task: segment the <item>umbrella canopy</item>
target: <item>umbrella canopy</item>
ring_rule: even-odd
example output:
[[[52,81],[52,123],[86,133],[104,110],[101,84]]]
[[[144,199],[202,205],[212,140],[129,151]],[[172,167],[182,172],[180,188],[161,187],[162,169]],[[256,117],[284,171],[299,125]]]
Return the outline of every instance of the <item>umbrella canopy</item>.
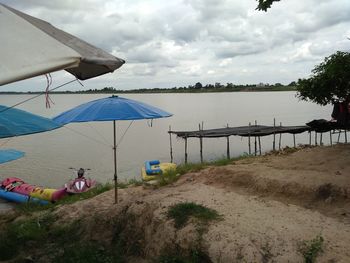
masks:
[[[83,80],[91,78],[107,73],[112,72],[123,65],[125,61],[89,44],[84,41],[61,30],[44,21],[28,15],[0,3],[0,35],[2,40],[0,50],[0,58],[1,62],[0,67],[0,86],[5,84],[64,69],[79,79]]]
[[[53,118],[54,121],[61,124],[66,124],[72,122],[79,122],[102,121],[125,120],[156,119],[155,118],[169,117],[173,115],[172,114],[150,105],[138,101],[117,96],[110,97],[99,99],[80,105],[61,114]]]
[[[49,119],[21,110],[0,105],[0,138],[4,138],[17,136],[30,134],[42,132],[52,130],[62,126]]]
[[[172,114],[150,105],[138,101],[116,96],[111,96],[113,97],[104,98],[92,101],[78,106],[72,109],[62,113],[52,119],[59,124],[66,124],[72,122],[108,121],[113,121],[114,135],[114,169],[115,191],[115,202],[118,203],[117,190],[117,168],[116,145],[116,120],[130,120],[151,119],[168,117],[172,116]]]
[[[8,149],[4,150],[0,150],[0,164],[12,161],[23,157],[25,153],[24,152],[12,149]]]

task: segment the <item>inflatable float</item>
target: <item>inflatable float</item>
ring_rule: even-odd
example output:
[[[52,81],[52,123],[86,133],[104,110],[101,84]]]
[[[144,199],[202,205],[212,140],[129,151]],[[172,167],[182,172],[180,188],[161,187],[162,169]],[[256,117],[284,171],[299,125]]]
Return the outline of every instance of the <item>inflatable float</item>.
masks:
[[[54,202],[60,199],[66,195],[66,189],[64,188],[59,189],[55,189],[39,187],[34,185],[28,184],[19,178],[14,177],[10,177],[3,180],[0,185],[0,188],[2,192],[0,196],[1,197],[9,201],[19,202],[22,203],[37,199],[42,201],[44,200],[48,202]]]
[[[49,204],[49,201],[44,200],[36,198],[33,198],[27,195],[17,194],[19,193],[11,192],[7,191],[2,188],[0,188],[0,198],[11,202],[22,203],[37,203],[42,205],[46,205]]]
[[[154,180],[160,175],[169,170],[177,168],[175,163],[160,163],[160,161],[158,160],[153,160],[151,161],[146,161],[144,167],[142,167],[141,172],[142,179],[145,181],[149,181]]]

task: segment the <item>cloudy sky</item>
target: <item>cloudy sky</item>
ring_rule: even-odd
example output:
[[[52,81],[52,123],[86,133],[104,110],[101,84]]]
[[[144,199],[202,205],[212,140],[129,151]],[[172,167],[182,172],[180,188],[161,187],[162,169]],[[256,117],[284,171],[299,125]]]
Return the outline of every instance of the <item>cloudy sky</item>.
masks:
[[[349,51],[350,47],[350,6],[350,0],[283,0],[274,4],[268,12],[254,10],[257,4],[255,0],[176,0],[169,1],[159,0],[59,0],[54,1],[38,0],[0,0],[3,3],[28,14],[50,22],[51,24],[115,55],[126,60],[126,64],[113,73],[83,82],[86,89],[102,88],[106,86],[119,89],[168,88],[192,85],[198,82],[205,84],[218,82],[239,84],[258,83],[279,83],[287,84],[295,80],[309,76],[314,66],[336,51]],[[46,78],[42,76],[33,79],[2,86],[1,90],[32,91],[46,89]],[[68,73],[58,72],[53,74],[53,87],[73,79]],[[61,90],[80,90],[84,88],[74,82]]]

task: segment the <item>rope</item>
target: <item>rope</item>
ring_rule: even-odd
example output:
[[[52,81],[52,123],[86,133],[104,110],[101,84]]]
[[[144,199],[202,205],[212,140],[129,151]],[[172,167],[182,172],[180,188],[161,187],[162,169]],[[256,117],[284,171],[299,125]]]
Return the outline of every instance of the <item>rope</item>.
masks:
[[[75,133],[91,140],[95,142],[108,147],[108,148],[113,147],[109,144],[106,144],[106,143],[95,139],[95,138],[89,136],[75,130],[66,126],[62,126],[65,128]]]
[[[51,107],[50,103],[54,104],[54,103],[50,97],[49,94],[50,89],[49,91],[49,89],[52,84],[52,78],[50,73],[46,74],[45,75],[47,81],[47,85],[45,91],[45,96],[46,108],[50,108]]]
[[[22,101],[18,103],[13,105],[6,108],[1,111],[0,112],[1,113],[15,107],[25,103],[38,97],[46,93],[46,91],[44,92],[42,92],[32,97]],[[75,79],[70,81],[69,81],[52,89],[48,90],[51,91],[53,91],[64,86],[69,84],[75,81],[77,81],[77,79]],[[79,80],[78,83],[80,83],[81,84]]]
[[[115,146],[118,147],[120,143],[121,143],[123,139],[126,134],[126,133],[132,124],[133,124],[134,120],[132,121],[131,121],[129,125],[121,137],[118,141],[117,145]]]
[[[106,144],[107,144],[111,143],[101,134],[103,133],[101,133],[92,125],[88,122],[86,124],[93,130],[95,131],[97,135],[103,139]]]

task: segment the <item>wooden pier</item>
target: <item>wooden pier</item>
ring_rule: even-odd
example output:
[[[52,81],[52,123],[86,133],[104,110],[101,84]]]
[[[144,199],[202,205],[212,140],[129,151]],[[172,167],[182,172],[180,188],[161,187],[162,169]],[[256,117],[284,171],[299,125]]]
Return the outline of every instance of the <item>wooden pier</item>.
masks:
[[[281,149],[282,134],[288,133],[293,135],[294,147],[297,147],[295,135],[304,132],[309,132],[309,143],[311,146],[311,132],[315,131],[315,145],[317,145],[317,134],[320,133],[320,140],[319,144],[322,145],[322,134],[329,131],[330,137],[330,144],[332,144],[332,136],[335,132],[333,127],[326,128],[322,127],[322,129],[308,126],[307,125],[299,126],[288,126],[276,125],[274,119],[274,126],[257,125],[256,120],[254,125],[249,124],[248,126],[230,127],[228,125],[224,128],[212,129],[203,129],[203,123],[199,125],[199,129],[191,131],[172,131],[170,126],[168,132],[170,136],[170,152],[171,162],[173,162],[172,138],[172,134],[175,134],[176,136],[185,140],[185,163],[187,163],[188,157],[187,147],[188,143],[188,138],[199,138],[200,142],[200,159],[203,163],[203,138],[222,138],[226,137],[227,143],[227,158],[230,159],[230,151],[229,136],[235,136],[248,137],[248,142],[249,154],[252,154],[252,144],[251,139],[254,139],[254,155],[261,154],[261,137],[273,135],[273,150],[276,150],[276,135],[279,135],[278,149]],[[345,137],[345,141],[347,144],[347,137],[346,130],[344,130]],[[340,138],[341,130],[338,133],[338,143]]]

